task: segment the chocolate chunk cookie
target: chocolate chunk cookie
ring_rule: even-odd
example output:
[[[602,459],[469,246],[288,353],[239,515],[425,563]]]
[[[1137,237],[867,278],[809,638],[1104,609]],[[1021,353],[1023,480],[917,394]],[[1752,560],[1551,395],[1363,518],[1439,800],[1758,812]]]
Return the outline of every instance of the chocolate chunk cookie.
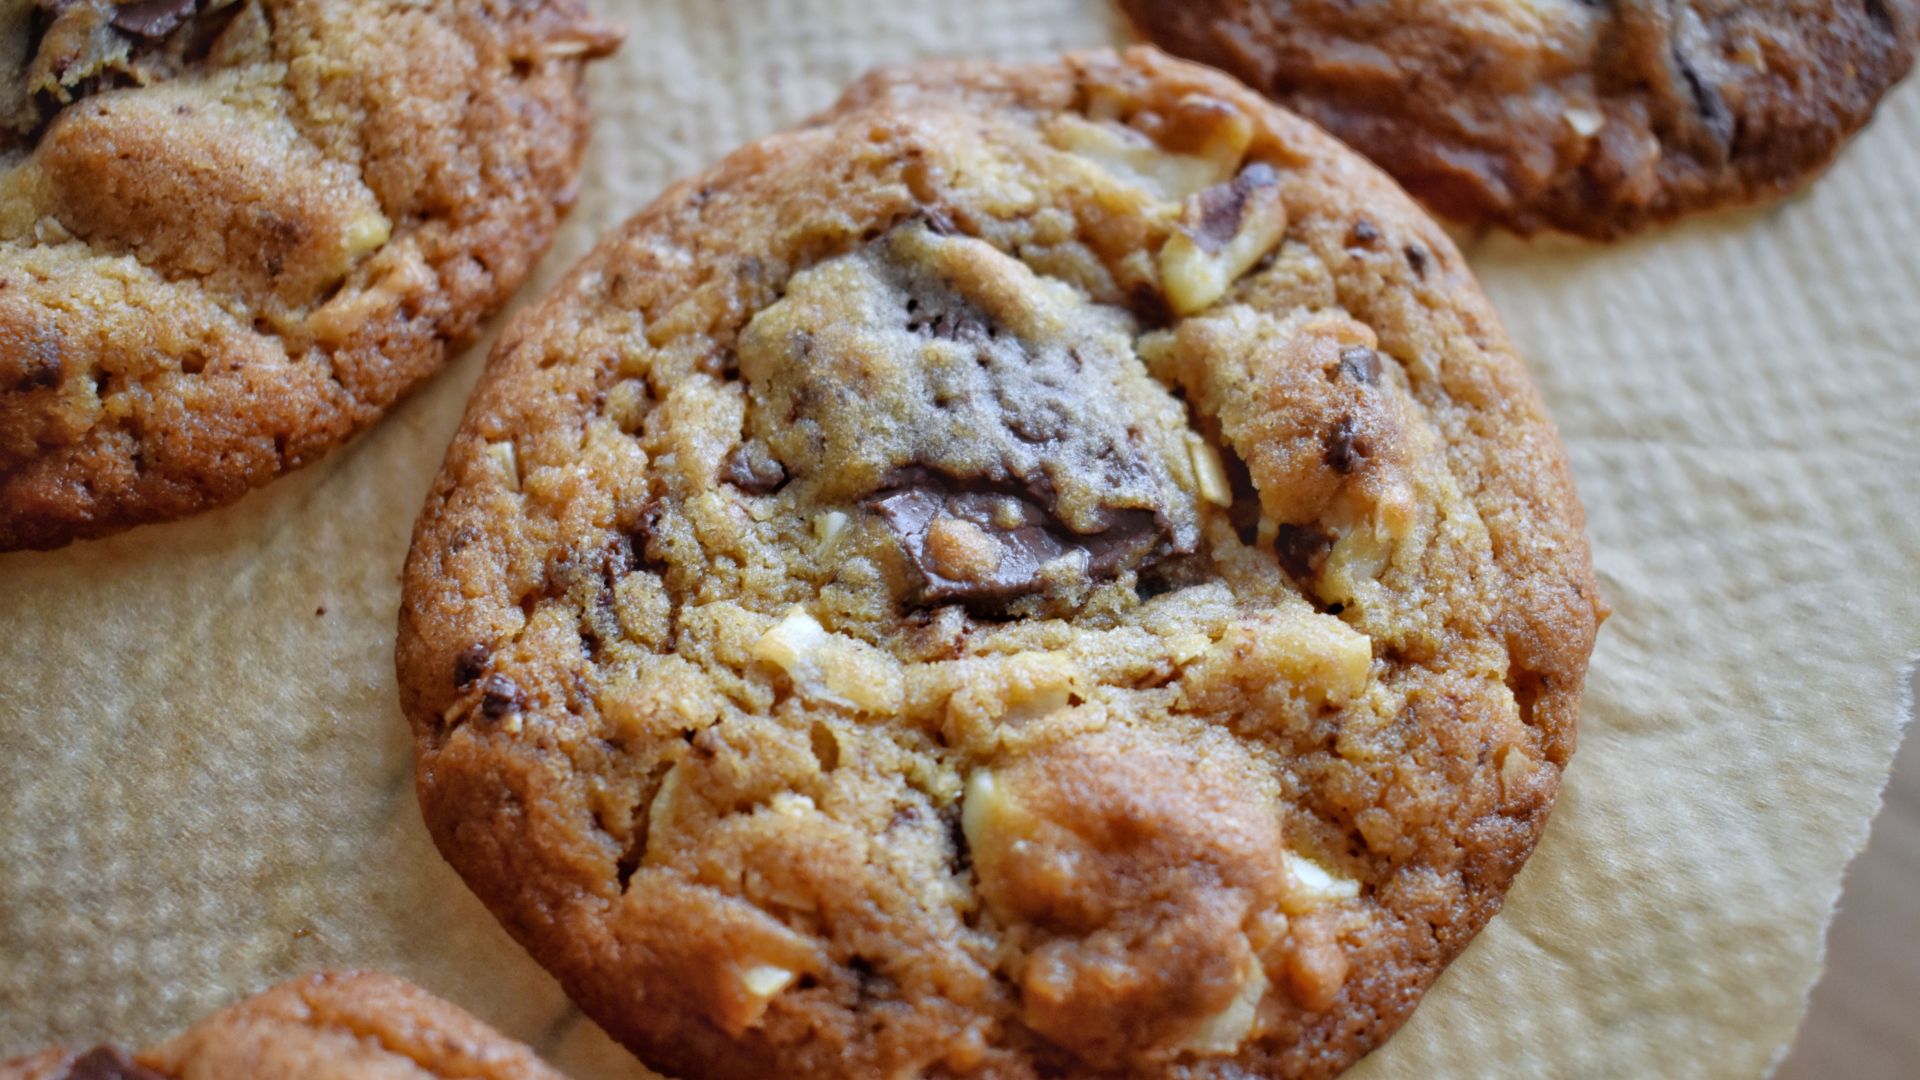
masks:
[[[133,1056],[107,1046],[80,1053],[56,1050],[0,1063],[0,1080],[189,1080],[193,1078],[245,1078],[249,1080],[360,1080],[373,1077],[394,1080],[563,1080],[525,1047],[497,1033],[467,1013],[396,977],[369,973],[321,974],[289,982],[216,1014],[172,1040]]]
[[[1322,124],[1383,166],[1435,210],[1463,221],[1498,223],[1524,233],[1552,228],[1604,239],[1695,211],[1764,201],[1788,194],[1823,168],[1912,64],[1920,22],[1917,0],[1547,0],[1537,3],[1419,0],[1356,4],[1331,0],[1118,0],[1144,34],[1172,51],[1231,71]]]
[[[424,813],[440,848],[506,925],[604,1027],[659,1069],[681,1077],[996,1076],[1328,1076],[1386,1038],[1489,916],[1539,834],[1572,745],[1584,670],[1601,610],[1559,441],[1500,325],[1447,237],[1381,173],[1316,129],[1219,74],[1143,49],[1032,66],[936,65],[869,76],[813,125],[750,145],[639,213],[503,335],[418,525],[406,572],[398,658]]]
[[[581,0],[388,4],[310,0],[0,0],[0,550],[52,546],[222,504],[347,440],[443,363],[522,280],[571,200],[588,126],[581,82],[584,61],[612,50],[619,35],[589,17]]]

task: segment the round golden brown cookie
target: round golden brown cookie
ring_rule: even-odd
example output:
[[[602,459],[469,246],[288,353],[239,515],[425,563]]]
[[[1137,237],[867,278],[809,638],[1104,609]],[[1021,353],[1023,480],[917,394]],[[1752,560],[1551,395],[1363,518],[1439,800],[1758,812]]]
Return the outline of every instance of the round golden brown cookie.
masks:
[[[571,201],[588,126],[580,76],[586,60],[612,50],[619,34],[590,18],[582,0],[435,2],[397,5],[329,0],[0,0],[0,550],[52,546],[218,505],[318,456],[374,421],[402,394],[434,371],[520,283]]]
[[[406,574],[398,660],[429,830],[463,877],[596,1020],[655,1066],[681,1077],[1328,1075],[1383,1040],[1489,916],[1541,830],[1568,753],[1598,609],[1580,513],[1555,433],[1494,315],[1447,237],[1379,172],[1319,131],[1218,74],[1143,49],[1032,66],[937,65],[870,76],[813,125],[748,146],[639,213],[504,333],[418,525]]]
[[[462,1010],[396,977],[369,973],[319,974],[291,981],[207,1018],[175,1039],[132,1056],[108,1046],[80,1053],[56,1050],[0,1063],[0,1080],[187,1080],[191,1078],[240,1078],[266,1080],[563,1080],[525,1047],[499,1034]]]
[[[1465,221],[1498,223],[1527,234],[1547,227],[1604,239],[1691,212],[1764,201],[1789,194],[1826,165],[1912,64],[1920,18],[1917,0],[1541,0],[1403,0],[1358,4],[1336,0],[1118,0],[1145,35],[1174,52],[1224,68],[1277,96],[1371,157],[1438,212]]]

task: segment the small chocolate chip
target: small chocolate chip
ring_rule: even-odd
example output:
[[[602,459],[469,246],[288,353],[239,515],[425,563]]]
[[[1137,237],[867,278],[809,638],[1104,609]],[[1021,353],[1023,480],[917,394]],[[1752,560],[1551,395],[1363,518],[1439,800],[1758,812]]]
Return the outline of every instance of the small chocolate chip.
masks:
[[[1339,371],[1342,377],[1367,385],[1376,385],[1380,371],[1379,357],[1373,349],[1363,346],[1353,346],[1342,350],[1340,358]]]
[[[480,710],[482,716],[489,721],[498,721],[521,710],[525,704],[525,692],[511,679],[504,675],[496,673],[485,680]]]
[[[1296,580],[1315,576],[1333,544],[1333,538],[1316,526],[1306,525],[1282,524],[1277,529],[1275,540],[1275,553],[1283,569]]]
[[[464,688],[473,684],[484,672],[491,656],[490,648],[485,644],[476,642],[465,649],[456,657],[453,668],[454,683],[457,688]]]
[[[727,480],[736,487],[751,494],[764,495],[776,491],[785,483],[787,476],[784,466],[759,443],[749,443],[737,448],[728,458],[725,473]]]
[[[69,1067],[64,1080],[166,1080],[161,1075],[140,1065],[119,1050],[106,1046],[100,1046],[77,1058]]]
[[[1343,475],[1352,472],[1360,459],[1368,456],[1369,450],[1356,421],[1352,416],[1344,416],[1329,429],[1324,438],[1325,449],[1324,458],[1327,465]]]
[[[1146,327],[1159,328],[1170,326],[1173,320],[1174,314],[1169,302],[1155,285],[1145,282],[1139,282],[1129,291],[1130,306],[1136,318]]]
[[[1429,261],[1429,256],[1427,251],[1421,244],[1409,244],[1403,251],[1409,264],[1416,274],[1422,278],[1425,276]]]
[[[57,350],[48,349],[32,349],[31,354],[25,358],[24,368],[14,388],[21,392],[56,388],[61,384],[63,377],[63,366]]]
[[[170,34],[192,15],[196,6],[196,0],[140,0],[116,8],[110,23],[114,29],[149,40],[158,40]]]
[[[1369,220],[1365,218],[1360,218],[1355,221],[1349,234],[1348,247],[1370,247],[1382,237],[1379,229]]]

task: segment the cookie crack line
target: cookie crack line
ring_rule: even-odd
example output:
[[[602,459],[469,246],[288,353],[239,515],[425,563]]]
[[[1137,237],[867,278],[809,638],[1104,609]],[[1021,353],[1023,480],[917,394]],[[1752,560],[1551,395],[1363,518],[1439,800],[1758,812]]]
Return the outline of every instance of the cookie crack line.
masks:
[[[1142,50],[1029,66],[937,64],[870,75],[809,127],[765,140],[670,189],[505,332],[415,532],[397,647],[424,815],[443,853],[590,1015],[654,1066],[681,1075],[926,1071],[1004,1075],[1149,1075],[1222,1068],[1269,1076],[1326,1076],[1387,1036],[1492,911],[1543,825],[1566,755],[1598,609],[1565,462],[1522,367],[1454,248],[1392,184],[1312,128],[1216,74]]]

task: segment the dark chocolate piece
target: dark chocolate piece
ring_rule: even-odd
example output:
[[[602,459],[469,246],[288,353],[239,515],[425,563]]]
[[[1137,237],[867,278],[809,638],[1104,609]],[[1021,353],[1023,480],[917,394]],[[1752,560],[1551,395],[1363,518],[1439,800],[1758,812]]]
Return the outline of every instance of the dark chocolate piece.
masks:
[[[480,708],[481,716],[490,721],[498,721],[523,709],[526,699],[525,692],[519,685],[505,675],[497,673],[486,678]]]
[[[491,656],[490,648],[485,644],[476,642],[465,649],[456,657],[453,669],[453,676],[456,687],[464,688],[474,683],[484,673]]]
[[[1196,244],[1205,251],[1215,252],[1230,244],[1239,231],[1247,204],[1257,190],[1278,185],[1278,177],[1272,167],[1263,162],[1256,162],[1243,169],[1232,181],[1208,188],[1197,196],[1199,215],[1191,234]]]
[[[117,7],[111,20],[113,29],[149,40],[159,40],[169,35],[192,15],[197,5],[197,0],[141,0]]]
[[[755,442],[739,446],[729,457],[724,471],[727,481],[741,490],[752,494],[763,495],[776,491],[785,483],[787,476],[784,466],[770,454],[764,445]]]
[[[1342,376],[1350,380],[1371,386],[1376,384],[1381,370],[1378,355],[1373,349],[1363,346],[1354,346],[1344,349],[1341,353],[1339,371]]]
[[[79,1057],[69,1067],[64,1080],[166,1080],[162,1075],[139,1064],[117,1049],[101,1045]]]

